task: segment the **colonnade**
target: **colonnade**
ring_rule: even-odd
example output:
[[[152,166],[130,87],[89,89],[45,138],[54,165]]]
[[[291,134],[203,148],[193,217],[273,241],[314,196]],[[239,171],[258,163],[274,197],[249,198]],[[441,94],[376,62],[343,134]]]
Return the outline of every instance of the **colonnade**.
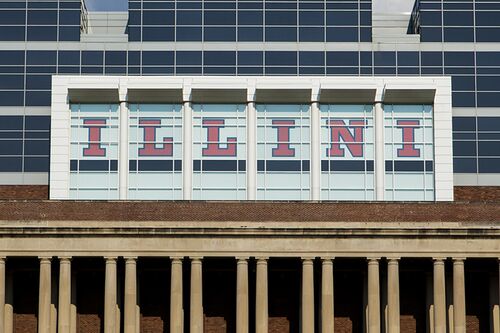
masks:
[[[315,302],[315,282],[314,257],[303,257],[302,264],[301,310],[300,324],[302,333],[315,333],[315,318],[319,313],[321,332],[334,332],[334,258],[321,258],[321,278],[319,300]],[[203,306],[203,257],[171,257],[170,326],[170,333],[183,333],[184,327],[183,280],[183,261],[190,260],[189,333],[202,333],[204,329]],[[124,286],[123,329],[124,333],[139,333],[139,315],[137,273],[137,257],[125,257],[125,281]],[[120,331],[120,315],[118,305],[118,282],[117,257],[105,257],[104,333],[115,333]],[[380,257],[367,258],[367,313],[366,332],[371,333],[381,333],[381,312]],[[70,257],[59,257],[59,279],[57,313],[57,331],[61,333],[71,333],[75,332],[71,311],[71,300],[72,286]],[[51,307],[52,283],[51,264],[55,259],[48,257],[40,257],[39,262],[40,267],[38,321],[38,333],[55,333],[53,315]],[[445,258],[433,258],[433,316],[431,320],[434,333],[447,333],[447,313],[445,267]],[[249,258],[240,257],[236,259],[236,333],[248,333],[250,320],[249,311]],[[399,258],[387,258],[387,319],[385,323],[386,332],[399,333],[400,327]],[[255,333],[268,333],[268,258],[256,258]],[[466,328],[464,258],[453,258],[453,313],[452,320],[454,333],[464,333]],[[0,258],[0,310],[0,327],[4,328],[5,333],[13,333],[13,315],[12,306],[6,305],[6,296],[10,287],[6,288],[6,258]],[[314,309],[317,303],[321,309]],[[499,329],[495,327],[494,332],[498,333]]]

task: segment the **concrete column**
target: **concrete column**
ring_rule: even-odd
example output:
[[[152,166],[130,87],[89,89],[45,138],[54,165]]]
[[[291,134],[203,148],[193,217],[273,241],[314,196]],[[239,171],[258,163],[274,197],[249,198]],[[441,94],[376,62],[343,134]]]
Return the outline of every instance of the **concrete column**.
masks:
[[[5,328],[5,314],[6,294],[6,272],[5,257],[0,257],[0,329]]]
[[[237,258],[237,275],[236,308],[236,333],[249,333],[249,306],[248,283],[248,258]]]
[[[301,333],[314,333],[314,263],[312,258],[307,258],[302,260],[302,317],[301,324],[302,328]]]
[[[388,261],[388,281],[387,285],[388,301],[388,333],[400,333],[400,307],[399,284],[399,264],[398,266],[399,259],[391,258]]]
[[[172,257],[171,260],[171,285],[170,308],[170,333],[182,333],[184,326],[183,299],[183,280],[182,276],[183,272],[182,267],[182,258],[178,257]]]
[[[13,333],[13,278],[12,273],[6,273],[6,291],[5,306],[4,329],[4,333]]]
[[[137,293],[137,258],[133,257],[126,257],[125,260],[125,293],[124,316],[124,333],[136,333],[136,325],[138,324],[136,321]]]
[[[120,125],[119,132],[120,130],[119,153],[119,164],[118,168],[119,178],[119,196],[120,200],[126,200],[128,196],[128,191],[129,157],[128,155],[129,151],[129,144],[128,146],[129,138],[129,119],[127,102],[123,99],[120,103]]]
[[[77,292],[76,283],[77,281],[75,273],[73,269],[71,279],[71,294],[70,315],[70,333],[77,333],[77,308],[76,304]]]
[[[453,311],[454,331],[456,333],[465,333],[466,329],[466,320],[465,297],[465,286],[464,263],[464,258],[453,258],[453,297],[454,313]]]
[[[122,308],[121,308],[123,303],[124,305],[122,293],[117,291],[123,290],[122,289],[122,280],[117,269],[117,277],[116,292],[116,296],[115,317],[115,333],[121,333],[122,331],[121,322]]]
[[[248,102],[247,107],[247,141],[246,145],[247,153],[247,165],[246,169],[247,175],[247,200],[256,200],[257,192],[257,186],[256,182],[257,172],[257,153],[256,155],[257,143],[256,133],[257,125],[257,119],[255,103],[253,100],[254,96],[252,96],[252,100]]]
[[[446,302],[445,279],[445,264],[443,258],[435,258],[433,268],[433,292],[434,314],[434,333],[446,333]]]
[[[257,258],[256,279],[256,333],[268,333],[268,267],[267,258]]]
[[[500,274],[497,273],[490,275],[490,289],[489,287],[490,295],[489,297],[490,301],[490,332],[495,333],[500,333],[500,285],[499,286],[500,280]],[[500,266],[499,268],[499,273],[500,273]]]
[[[39,295],[38,320],[38,333],[50,333],[51,305],[51,257],[40,257],[40,262]]]
[[[434,333],[434,316],[433,293],[433,277],[431,273],[430,272],[426,274],[426,307],[427,311],[426,322],[426,333]]]
[[[57,276],[55,272],[51,272],[51,295],[50,316],[50,332],[53,333],[57,333],[58,321],[57,316],[58,318],[57,302],[58,304],[58,285]]]
[[[190,305],[190,333],[203,333],[204,323],[203,305],[202,280],[202,262],[201,258],[191,258],[191,282]]]
[[[183,108],[183,162],[182,166],[183,172],[183,200],[191,200],[192,196],[192,173],[193,169],[192,162],[192,118],[191,95],[191,88],[189,84],[185,84],[183,91],[183,101],[184,99]]]
[[[321,125],[320,108],[318,100],[312,102],[311,107],[311,124],[310,128],[311,142],[311,199],[318,202],[321,198],[321,186],[320,182],[321,172]]]
[[[71,323],[71,289],[72,291],[71,282],[71,258],[67,257],[59,257],[59,266],[60,270],[59,277],[59,289],[58,312],[58,333],[71,333],[70,329]]]
[[[362,333],[367,333],[368,331],[368,281],[367,274],[363,274],[363,328]]]
[[[116,333],[116,329],[117,293],[117,257],[105,257],[106,262],[105,275],[105,284],[104,319],[104,333]]]
[[[368,333],[380,333],[380,292],[379,277],[379,258],[368,258]]]
[[[445,288],[447,316],[446,318],[447,322],[447,328],[448,332],[454,332],[454,319],[453,321],[454,316],[453,293],[453,275],[447,274],[446,273],[446,262],[445,264]]]
[[[322,258],[322,276],[321,299],[321,333],[334,333],[334,282],[333,267],[333,263],[332,259],[328,258]]]
[[[374,124],[375,134],[375,169],[374,167],[375,175],[375,199],[378,201],[384,201],[385,183],[385,160],[384,153],[385,149],[384,136],[384,112],[383,107],[381,102],[376,102],[374,112],[375,110],[375,120]]]

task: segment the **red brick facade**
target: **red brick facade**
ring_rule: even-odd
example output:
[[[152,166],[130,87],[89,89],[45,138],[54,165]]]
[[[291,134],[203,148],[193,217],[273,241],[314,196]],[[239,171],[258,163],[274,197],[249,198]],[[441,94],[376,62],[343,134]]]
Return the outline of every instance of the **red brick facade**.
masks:
[[[13,323],[14,325],[14,333],[37,333],[37,317],[35,313],[26,314],[22,313],[14,313]]]
[[[495,202],[500,202],[500,186],[455,186],[454,189],[454,197],[455,201],[463,201],[478,202],[482,201]]]
[[[500,218],[500,205],[493,202],[467,203],[311,203],[297,202],[293,203],[283,202],[90,202],[58,201],[0,201],[0,220],[33,221],[45,220],[62,221],[66,220],[117,221],[260,221],[305,222],[309,221],[342,222],[399,222],[403,221],[416,222],[472,222],[476,221],[487,222],[498,222]]]
[[[164,332],[168,332],[167,326],[162,317],[156,316],[147,316],[141,315],[140,322],[140,332],[143,333],[151,333]]]
[[[0,200],[45,200],[49,199],[49,186],[45,185],[0,185]]]
[[[481,333],[480,328],[480,324],[479,319],[477,316],[469,315],[467,316],[466,317],[466,332],[469,333]]]
[[[353,323],[350,318],[346,317],[335,317],[334,325],[334,329],[336,333],[351,333],[355,332],[353,329]]]

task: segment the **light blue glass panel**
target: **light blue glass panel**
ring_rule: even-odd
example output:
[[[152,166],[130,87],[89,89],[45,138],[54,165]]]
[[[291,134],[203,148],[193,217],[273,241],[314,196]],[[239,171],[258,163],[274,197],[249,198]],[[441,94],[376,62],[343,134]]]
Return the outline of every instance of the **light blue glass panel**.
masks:
[[[110,200],[118,198],[118,176],[117,171],[119,144],[119,105],[115,104],[71,104],[70,155],[70,193],[71,198],[80,199]]]
[[[182,131],[183,118],[181,104],[130,104],[129,133],[129,158],[130,162],[129,179],[129,198],[136,200],[174,200],[182,198],[182,142],[183,138]]]
[[[246,200],[246,157],[247,153],[246,142],[246,105],[240,104],[193,104],[193,129],[192,133],[193,143],[192,149],[193,163],[193,200]]]
[[[374,132],[373,105],[322,104],[320,108],[321,136],[321,197],[324,200],[372,200],[374,188]]]
[[[259,200],[310,200],[310,105],[292,104],[257,104],[257,150],[258,168],[257,184]]]
[[[385,177],[386,195],[386,200],[434,200],[434,139],[432,105],[384,105],[384,122],[386,173]]]

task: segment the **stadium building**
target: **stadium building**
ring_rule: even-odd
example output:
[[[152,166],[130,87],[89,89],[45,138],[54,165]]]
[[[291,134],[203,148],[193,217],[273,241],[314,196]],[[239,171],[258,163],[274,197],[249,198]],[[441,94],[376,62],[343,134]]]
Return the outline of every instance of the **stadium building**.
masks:
[[[500,0],[128,0],[128,12],[89,12],[83,0],[0,0],[0,333],[305,333],[350,332],[427,333],[500,332]]]

